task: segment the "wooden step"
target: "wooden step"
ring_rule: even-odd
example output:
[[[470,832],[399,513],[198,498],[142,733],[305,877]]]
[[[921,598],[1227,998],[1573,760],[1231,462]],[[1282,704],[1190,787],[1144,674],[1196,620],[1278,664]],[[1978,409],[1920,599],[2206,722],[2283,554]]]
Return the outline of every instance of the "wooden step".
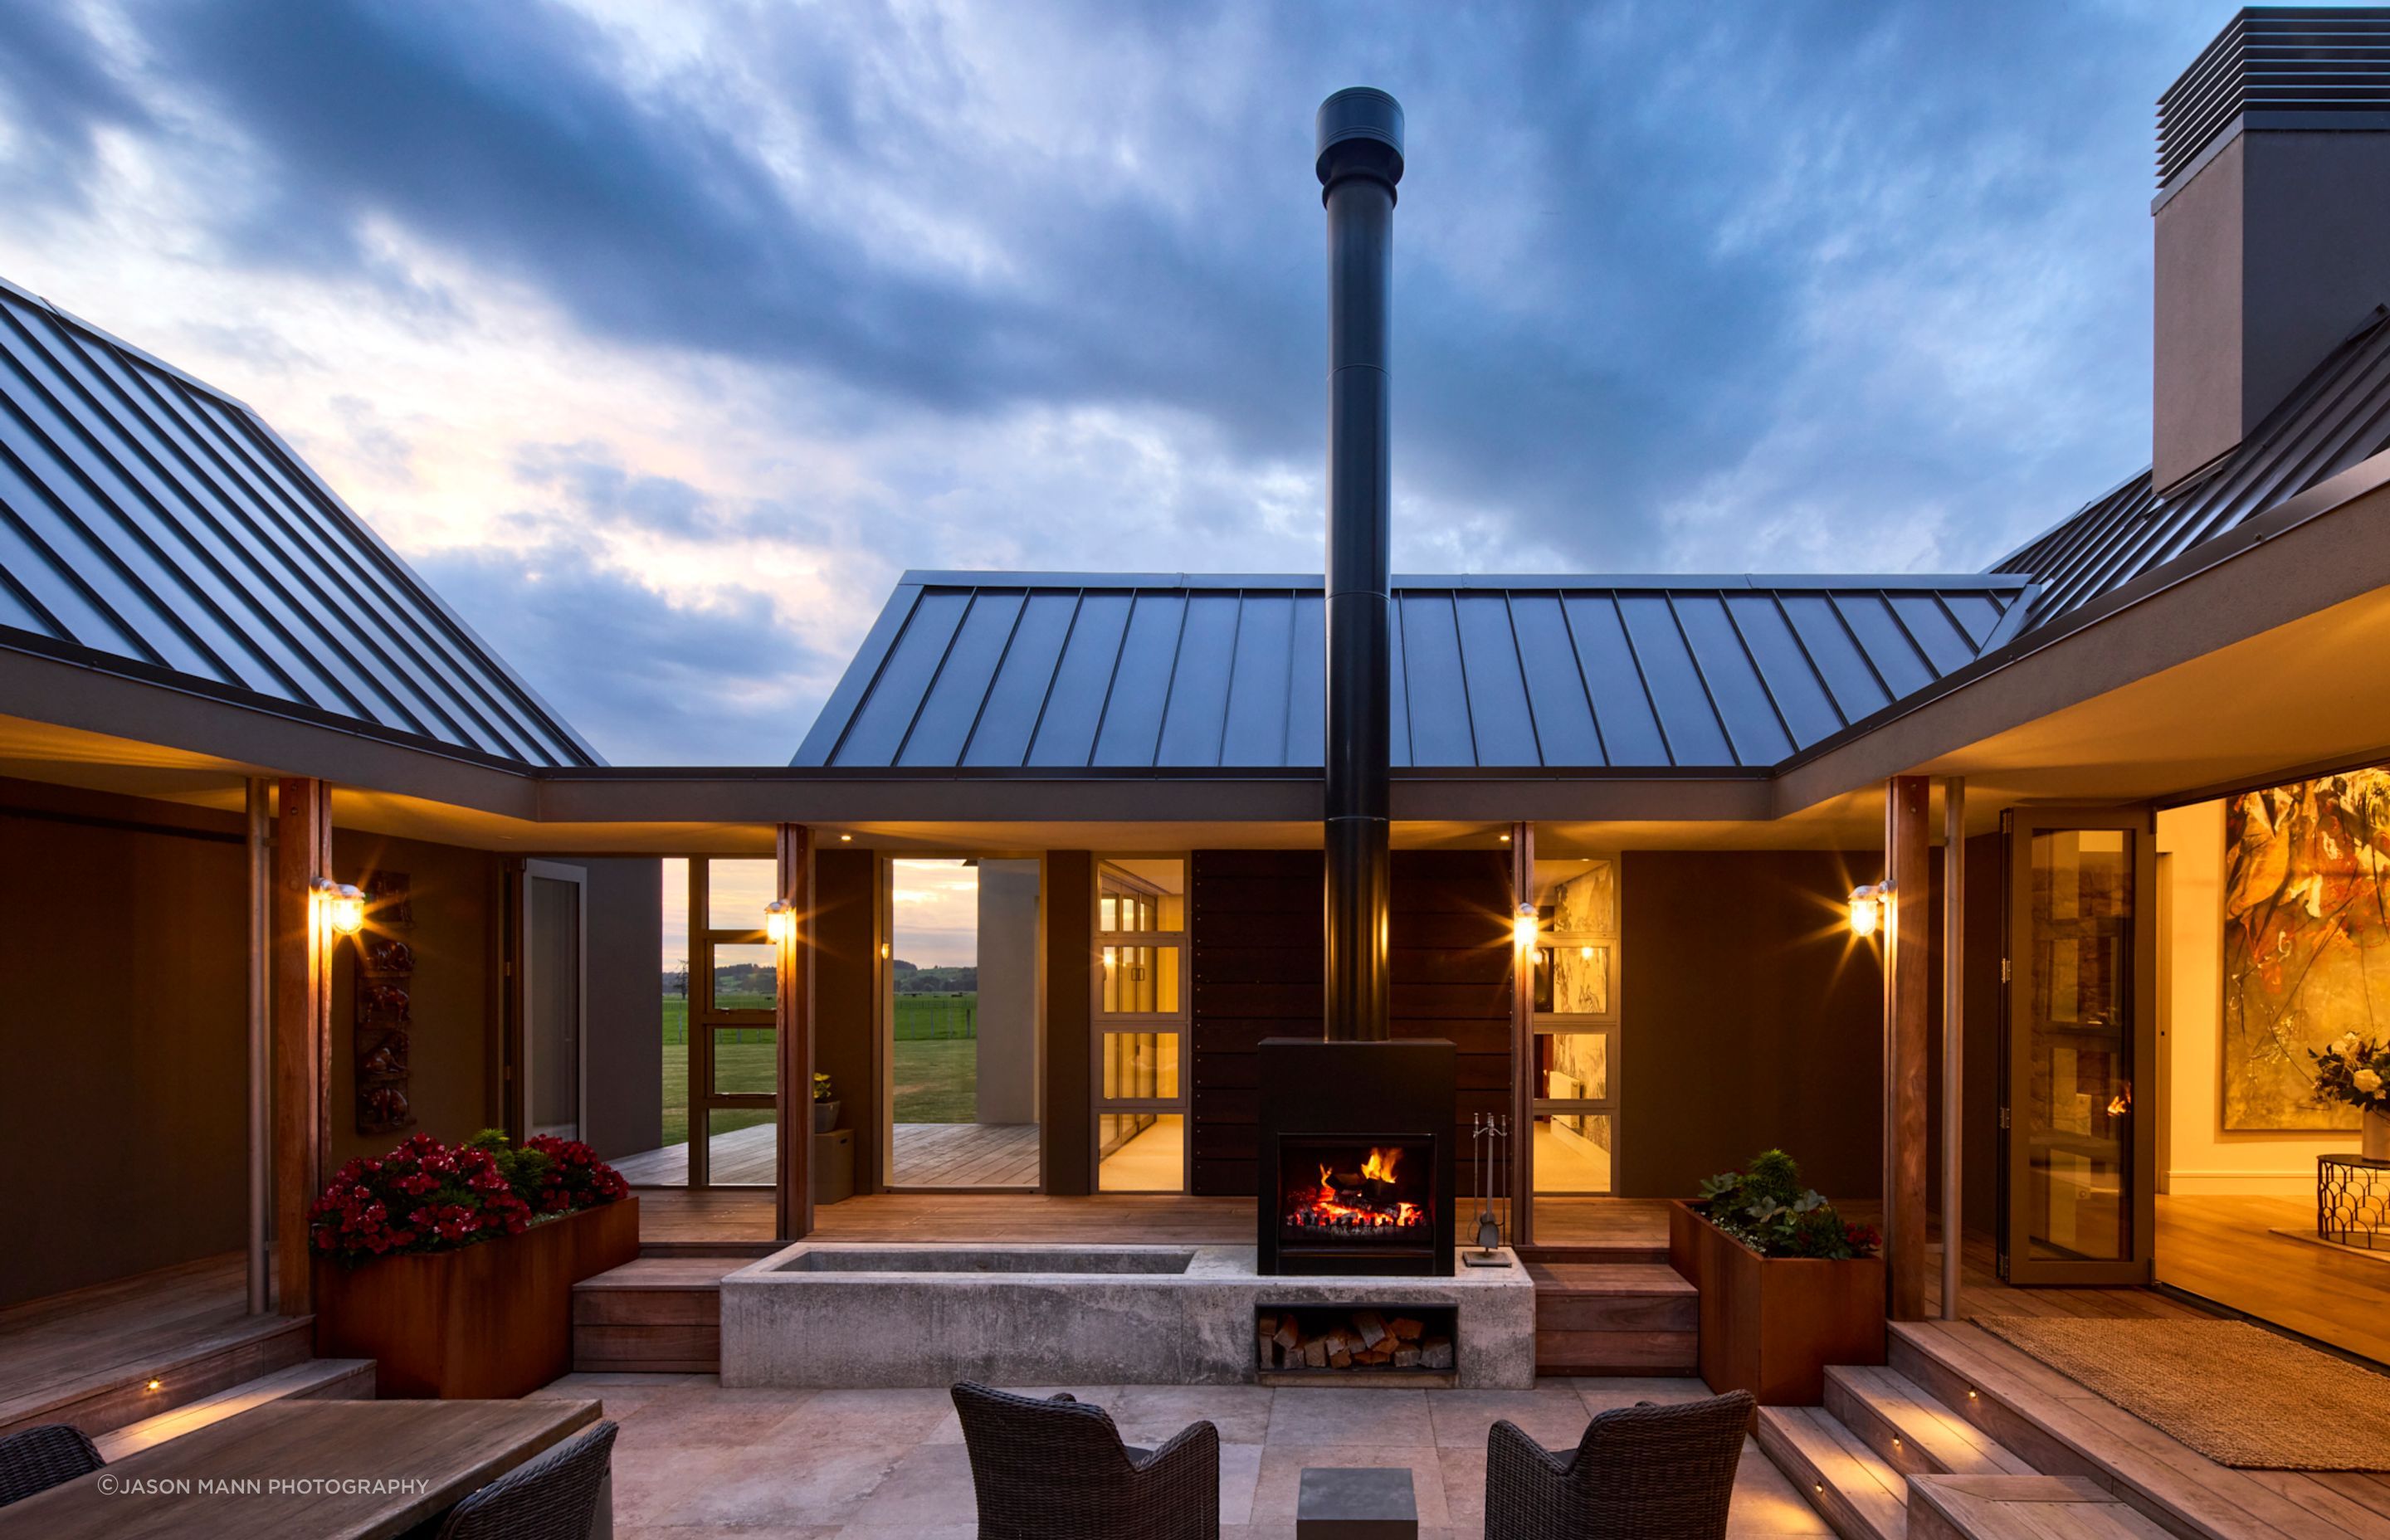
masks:
[[[573,1288],[573,1366],[576,1372],[713,1373],[719,1370],[719,1295],[722,1277],[747,1264],[748,1259],[733,1256],[644,1255],[637,1260],[584,1281]]]
[[[1603,1264],[1624,1265],[1667,1265],[1670,1252],[1664,1238],[1647,1243],[1615,1241],[1591,1244],[1534,1244],[1513,1248],[1522,1261],[1531,1264]]]
[[[1830,1413],[1819,1407],[1762,1406],[1755,1435],[1761,1448],[1808,1499],[1842,1540],[1902,1540],[1908,1532],[1907,1480]]]
[[[314,1359],[261,1377],[104,1434],[95,1440],[103,1457],[112,1461],[271,1402],[285,1400],[375,1400],[375,1361],[368,1359]]]
[[[2103,1485],[2088,1478],[2008,1475],[1925,1475],[1911,1479],[1907,1534],[1913,1540],[2170,1540],[2169,1533],[2121,1500]]]
[[[1899,1373],[1887,1367],[1829,1367],[1826,1372],[1824,1407],[1903,1476],[1951,1474],[1985,1477],[2037,1474],[2034,1467]]]
[[[221,1327],[196,1332],[165,1329],[111,1332],[77,1346],[74,1361],[21,1368],[18,1382],[0,1389],[0,1435],[42,1423],[68,1422],[94,1438],[310,1359],[313,1353],[313,1316],[233,1316]]]
[[[2218,1464],[1972,1324],[1938,1322],[1892,1324],[1889,1366],[2044,1473],[2088,1479],[2104,1487],[2167,1532],[2189,1540],[2378,1540],[2390,1536],[2390,1483],[2373,1476],[2235,1469]]]
[[[1697,1368],[1698,1291],[1665,1264],[1536,1261],[1526,1265],[1536,1290],[1536,1357],[1538,1372],[1563,1375],[1667,1375],[1694,1373]]]

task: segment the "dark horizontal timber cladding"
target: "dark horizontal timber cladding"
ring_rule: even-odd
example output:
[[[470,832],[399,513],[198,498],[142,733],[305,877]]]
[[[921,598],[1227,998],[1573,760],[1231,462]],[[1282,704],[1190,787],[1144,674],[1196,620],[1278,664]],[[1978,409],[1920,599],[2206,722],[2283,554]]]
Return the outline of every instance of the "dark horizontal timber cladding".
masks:
[[[1321,1034],[1323,868],[1317,852],[1216,851],[1194,854],[1190,886],[1193,1190],[1203,1195],[1249,1195],[1256,1185],[1257,1046],[1264,1038]],[[1393,859],[1390,941],[1391,1011],[1395,1037],[1446,1037],[1458,1048],[1459,1187],[1474,1192],[1478,1177],[1466,1136],[1472,1113],[1507,1111],[1511,1073],[1510,893],[1507,858],[1499,852],[1396,852]]]

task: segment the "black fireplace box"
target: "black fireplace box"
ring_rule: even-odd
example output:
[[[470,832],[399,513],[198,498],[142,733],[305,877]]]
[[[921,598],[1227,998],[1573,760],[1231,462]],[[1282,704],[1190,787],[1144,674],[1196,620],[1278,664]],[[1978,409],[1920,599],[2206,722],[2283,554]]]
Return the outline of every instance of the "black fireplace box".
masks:
[[[1262,1275],[1449,1276],[1454,1268],[1457,1146],[1456,1047],[1442,1038],[1365,1041],[1272,1038],[1259,1043],[1257,1267]],[[1306,1201],[1325,1164],[1343,1173],[1376,1152],[1397,1158],[1392,1180],[1368,1183],[1368,1194],[1353,1200],[1378,1211],[1379,1226],[1305,1227],[1317,1205]],[[1422,1224],[1398,1224],[1394,1216],[1405,1202],[1425,1207]]]

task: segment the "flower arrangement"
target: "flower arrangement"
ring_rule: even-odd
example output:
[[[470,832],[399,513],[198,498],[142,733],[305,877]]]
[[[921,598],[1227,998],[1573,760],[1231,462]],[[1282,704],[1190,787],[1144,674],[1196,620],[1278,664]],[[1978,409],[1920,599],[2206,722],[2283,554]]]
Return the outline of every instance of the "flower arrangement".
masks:
[[[2390,1112],[2390,1043],[2348,1033],[2320,1050],[2308,1050],[2315,1064],[2314,1101],[2319,1105],[2346,1104],[2372,1113]]]
[[[1769,1149],[1754,1158],[1747,1171],[1723,1173],[1703,1181],[1699,1195],[1712,1224],[1764,1256],[1845,1260],[1874,1255],[1881,1245],[1881,1236],[1870,1226],[1845,1223],[1820,1192],[1802,1187],[1797,1164],[1780,1149]]]
[[[383,1157],[353,1160],[344,1164],[308,1213],[312,1251],[352,1265],[387,1255],[451,1250],[520,1232],[538,1220],[614,1201],[628,1194],[627,1183],[584,1143],[536,1136],[516,1149],[500,1131],[488,1130],[453,1148],[428,1134],[411,1136]]]
[[[838,1100],[839,1097],[832,1076],[828,1073],[816,1072],[813,1076],[813,1100],[816,1103],[826,1103]]]

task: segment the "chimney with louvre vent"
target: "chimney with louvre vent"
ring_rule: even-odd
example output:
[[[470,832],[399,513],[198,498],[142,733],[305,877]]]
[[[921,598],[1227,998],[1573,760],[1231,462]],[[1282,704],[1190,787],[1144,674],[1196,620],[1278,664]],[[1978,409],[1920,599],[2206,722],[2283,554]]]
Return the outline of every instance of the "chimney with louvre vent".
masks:
[[[2191,481],[2240,443],[2376,305],[2390,301],[2390,9],[2250,8],[2241,11],[2159,100],[2154,282],[2153,482],[2161,494]]]

